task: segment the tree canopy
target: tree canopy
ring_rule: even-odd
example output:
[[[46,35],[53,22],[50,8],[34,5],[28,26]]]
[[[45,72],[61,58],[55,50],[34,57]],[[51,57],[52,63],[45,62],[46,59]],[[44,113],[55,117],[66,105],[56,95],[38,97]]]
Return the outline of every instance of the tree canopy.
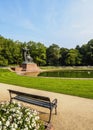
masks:
[[[26,46],[29,50],[29,53],[33,59],[33,62],[37,63],[40,66],[46,66],[44,65],[53,66],[70,66],[89,65],[93,65],[93,39],[91,39],[88,43],[84,44],[80,47],[81,46],[77,45],[76,48],[72,48],[70,49],[62,47],[61,48],[56,44],[53,43],[53,44],[48,47],[46,47],[43,43],[31,41],[27,42],[14,41],[10,39],[4,38],[4,37],[0,35],[0,66],[17,65],[22,63],[23,61],[22,52],[22,48]]]

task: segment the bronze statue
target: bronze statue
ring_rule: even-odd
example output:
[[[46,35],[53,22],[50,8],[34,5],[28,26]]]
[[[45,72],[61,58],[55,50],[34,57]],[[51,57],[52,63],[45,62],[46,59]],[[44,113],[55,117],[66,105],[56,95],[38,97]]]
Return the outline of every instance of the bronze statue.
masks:
[[[24,47],[23,49],[22,47],[23,53],[23,58],[25,63],[32,62],[33,60],[33,58],[28,54],[28,50],[30,50],[26,47]]]

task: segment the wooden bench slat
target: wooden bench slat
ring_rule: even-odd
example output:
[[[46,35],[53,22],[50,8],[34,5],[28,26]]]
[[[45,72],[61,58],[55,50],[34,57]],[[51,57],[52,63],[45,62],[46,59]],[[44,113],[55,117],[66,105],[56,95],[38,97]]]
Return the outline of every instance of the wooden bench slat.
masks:
[[[52,109],[54,105],[53,103],[47,102],[45,100],[45,102],[42,100],[40,100],[32,98],[28,98],[24,96],[15,96],[14,99],[22,101],[35,105],[42,106],[47,108]]]
[[[13,90],[7,90],[11,93],[13,93],[18,95],[22,95],[23,97],[23,95],[29,97],[38,99],[46,101],[50,101],[50,98],[48,97],[41,96],[32,94],[21,92]]]

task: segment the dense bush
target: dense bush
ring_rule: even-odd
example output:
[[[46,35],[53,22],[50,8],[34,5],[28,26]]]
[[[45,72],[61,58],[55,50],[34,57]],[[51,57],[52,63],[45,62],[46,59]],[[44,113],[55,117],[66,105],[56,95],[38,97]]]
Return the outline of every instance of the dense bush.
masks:
[[[29,108],[24,107],[19,104],[14,102],[10,103],[8,102],[4,102],[6,103],[1,103],[0,106],[0,130],[44,130],[44,126],[42,122],[40,121],[39,116],[37,111],[29,109]]]

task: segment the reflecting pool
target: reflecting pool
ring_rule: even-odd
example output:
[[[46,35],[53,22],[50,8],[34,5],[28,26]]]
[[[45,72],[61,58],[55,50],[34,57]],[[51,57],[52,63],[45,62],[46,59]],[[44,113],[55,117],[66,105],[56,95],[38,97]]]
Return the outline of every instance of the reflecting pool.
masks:
[[[39,74],[38,75],[38,76],[49,77],[57,77],[70,78],[93,78],[93,71],[89,70],[90,71],[83,71],[75,70],[77,71],[71,70],[69,71],[56,71],[46,72],[42,72]]]

